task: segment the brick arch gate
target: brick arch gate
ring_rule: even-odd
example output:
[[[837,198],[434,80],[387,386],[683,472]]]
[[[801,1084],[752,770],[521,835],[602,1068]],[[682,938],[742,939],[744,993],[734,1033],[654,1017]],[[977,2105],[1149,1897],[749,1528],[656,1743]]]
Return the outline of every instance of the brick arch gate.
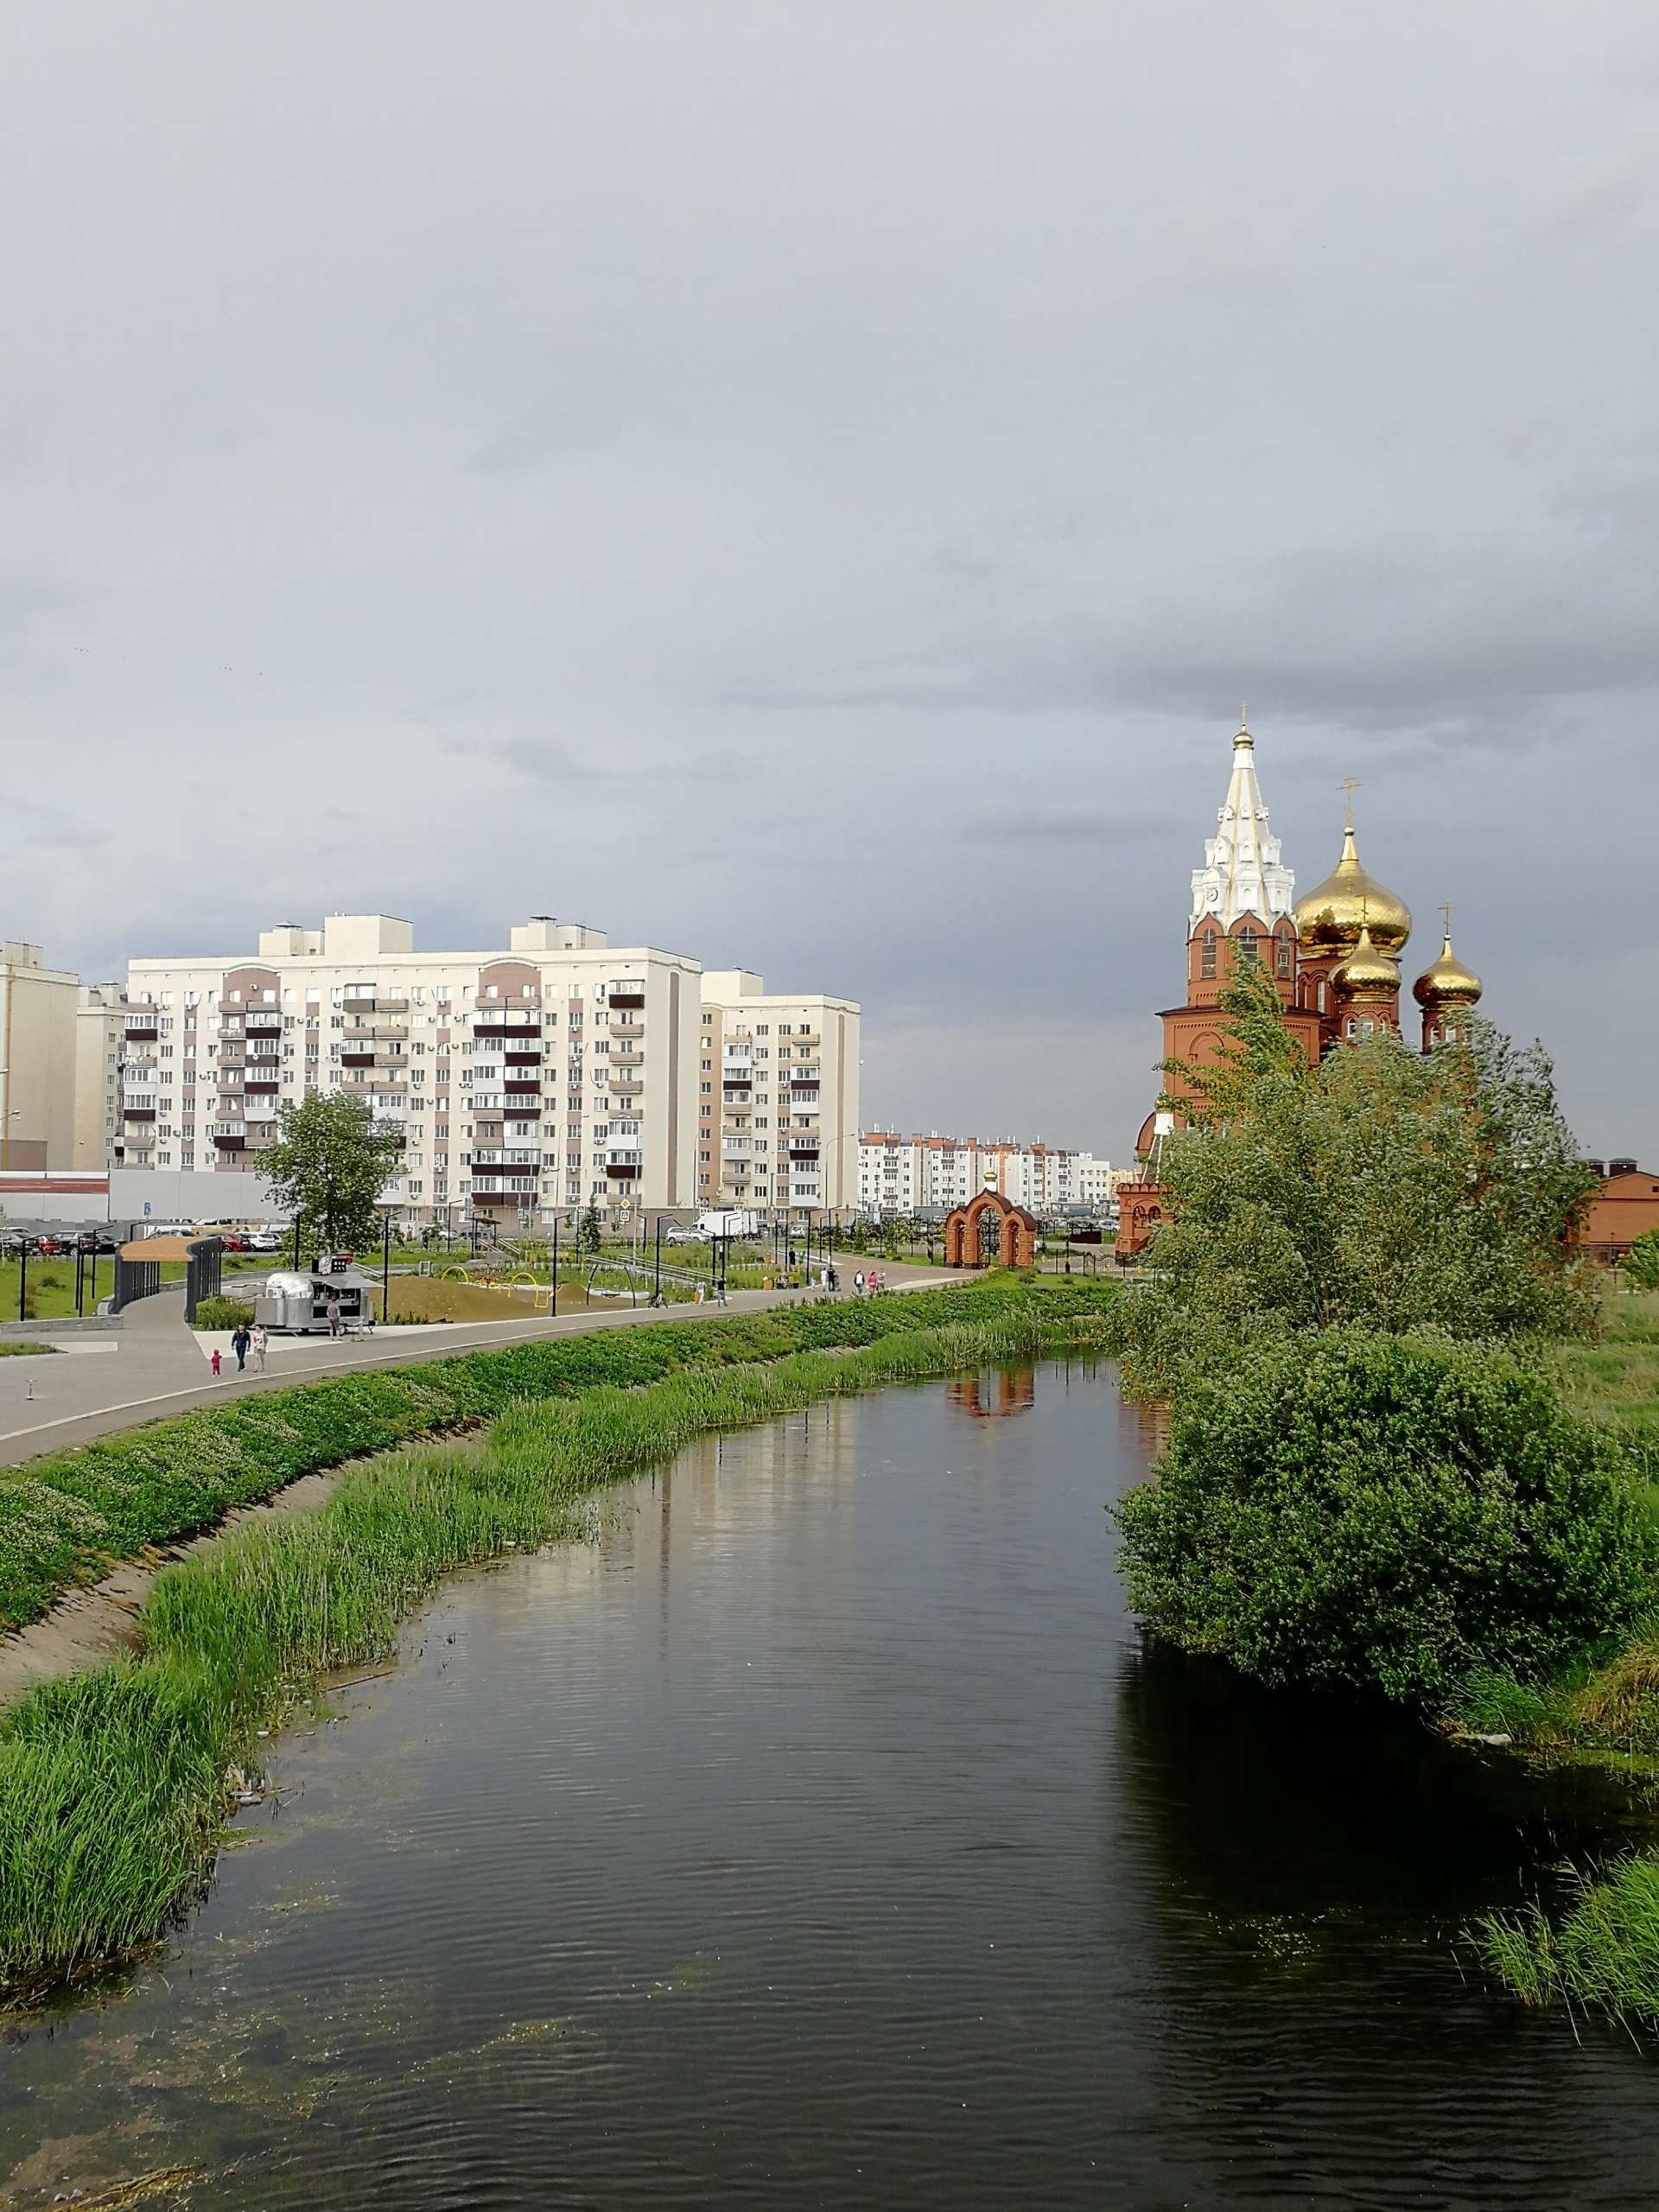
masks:
[[[948,1216],[944,1229],[945,1265],[953,1268],[1002,1265],[1024,1268],[1034,1264],[1039,1224],[1033,1216],[995,1191],[986,1190]],[[985,1223],[988,1213],[993,1217],[990,1224]]]

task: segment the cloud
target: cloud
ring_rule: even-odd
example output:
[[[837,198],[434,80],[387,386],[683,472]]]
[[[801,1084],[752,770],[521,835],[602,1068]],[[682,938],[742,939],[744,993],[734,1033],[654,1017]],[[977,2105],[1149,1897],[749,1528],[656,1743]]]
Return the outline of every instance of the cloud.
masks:
[[[1180,826],[1169,817],[1117,813],[1107,809],[1056,805],[1044,806],[1012,806],[982,813],[961,823],[952,834],[960,842],[1095,849],[1125,845],[1179,836]]]

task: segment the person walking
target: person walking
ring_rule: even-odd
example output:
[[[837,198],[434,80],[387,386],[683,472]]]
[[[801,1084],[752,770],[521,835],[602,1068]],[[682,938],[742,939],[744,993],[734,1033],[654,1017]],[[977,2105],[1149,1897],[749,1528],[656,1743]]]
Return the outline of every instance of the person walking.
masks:
[[[338,1294],[331,1291],[327,1304],[327,1313],[331,1338],[338,1338],[342,1332],[342,1307]]]
[[[854,1282],[855,1296],[862,1298],[865,1287],[865,1277],[861,1268],[855,1273]]]
[[[239,1323],[232,1336],[231,1347],[236,1357],[238,1373],[245,1371],[246,1358],[251,1339],[251,1332],[246,1325]]]
[[[219,1347],[215,1345],[212,1351],[210,1360],[211,1371],[215,1379],[219,1378],[221,1369],[221,1354]]]
[[[260,1373],[264,1371],[269,1341],[268,1332],[263,1324],[256,1324],[251,1332],[250,1343],[250,1351],[255,1371]]]

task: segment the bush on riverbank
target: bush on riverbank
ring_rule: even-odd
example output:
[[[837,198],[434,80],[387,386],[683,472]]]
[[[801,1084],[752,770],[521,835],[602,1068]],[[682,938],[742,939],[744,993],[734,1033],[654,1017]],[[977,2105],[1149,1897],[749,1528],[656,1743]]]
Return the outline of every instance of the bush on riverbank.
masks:
[[[644,1390],[599,1387],[578,1397],[520,1405],[499,1420],[479,1448],[424,1445],[353,1470],[318,1513],[247,1524],[156,1580],[142,1612],[144,1657],[32,1691],[0,1719],[0,1973],[13,1980],[122,1952],[149,1937],[194,1893],[220,1832],[229,1772],[249,1760],[257,1726],[272,1726],[330,1669],[382,1656],[394,1646],[400,1624],[447,1570],[567,1533],[586,1494],[664,1461],[696,1435],[766,1421],[819,1400],[1107,1338],[1109,1316],[1041,1293],[956,1300],[976,1318],[930,1330],[885,1330],[862,1346],[681,1373]],[[887,1310],[914,1313],[907,1298]]]
[[[1217,1653],[1260,1679],[1376,1686],[1393,1699],[1442,1701],[1478,1667],[1536,1679],[1627,1629],[1653,1597],[1656,1561],[1654,1527],[1617,1443],[1563,1409],[1548,1383],[1496,1351],[1430,1340],[1333,1332],[1267,1344],[1239,1359],[1222,1379],[1196,1384],[1179,1405],[1155,1481],[1128,1494],[1117,1506],[1131,1605],[1162,1633],[1190,1649]]]
[[[0,1630],[36,1619],[66,1588],[98,1579],[113,1562],[200,1530],[232,1506],[260,1501],[300,1475],[436,1433],[493,1419],[516,1403],[608,1385],[645,1386],[677,1371],[775,1358],[806,1350],[874,1343],[891,1334],[995,1314],[1034,1300],[1056,1321],[1112,1307],[1116,1287],[1080,1279],[1028,1281],[999,1273],[967,1287],[849,1303],[823,1302],[692,1323],[645,1323],[470,1354],[424,1364],[350,1375],[216,1404],[0,1471]]]

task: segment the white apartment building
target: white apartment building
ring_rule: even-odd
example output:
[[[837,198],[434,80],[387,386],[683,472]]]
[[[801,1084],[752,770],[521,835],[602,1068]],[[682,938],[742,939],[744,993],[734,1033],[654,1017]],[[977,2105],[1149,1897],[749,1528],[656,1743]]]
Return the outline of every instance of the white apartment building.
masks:
[[[697,1195],[701,1203],[791,1212],[843,1211],[857,1205],[860,1007],[854,1001],[819,995],[767,994],[761,976],[741,969],[705,972],[702,977],[701,1049],[697,1071]]]
[[[876,1129],[858,1136],[858,1207],[871,1215],[951,1211],[988,1186],[1038,1215],[1105,1207],[1115,1188],[1114,1170],[1089,1153],[1009,1140],[988,1141],[931,1133],[925,1136]]]
[[[82,1171],[103,1171],[115,1168],[122,1156],[121,1071],[124,1044],[126,995],[117,983],[80,987],[74,1020],[75,1069],[73,1165]]]
[[[539,916],[511,929],[505,949],[473,952],[417,952],[409,921],[376,914],[331,916],[316,930],[288,924],[261,933],[254,957],[134,958],[127,979],[116,1163],[127,1167],[257,1173],[258,1153],[276,1137],[278,1103],[323,1090],[358,1097],[404,1135],[403,1172],[386,1189],[410,1226],[488,1212],[508,1226],[535,1226],[572,1207],[685,1207],[696,1201],[701,999],[696,961],[649,947],[611,948],[603,932]]]

